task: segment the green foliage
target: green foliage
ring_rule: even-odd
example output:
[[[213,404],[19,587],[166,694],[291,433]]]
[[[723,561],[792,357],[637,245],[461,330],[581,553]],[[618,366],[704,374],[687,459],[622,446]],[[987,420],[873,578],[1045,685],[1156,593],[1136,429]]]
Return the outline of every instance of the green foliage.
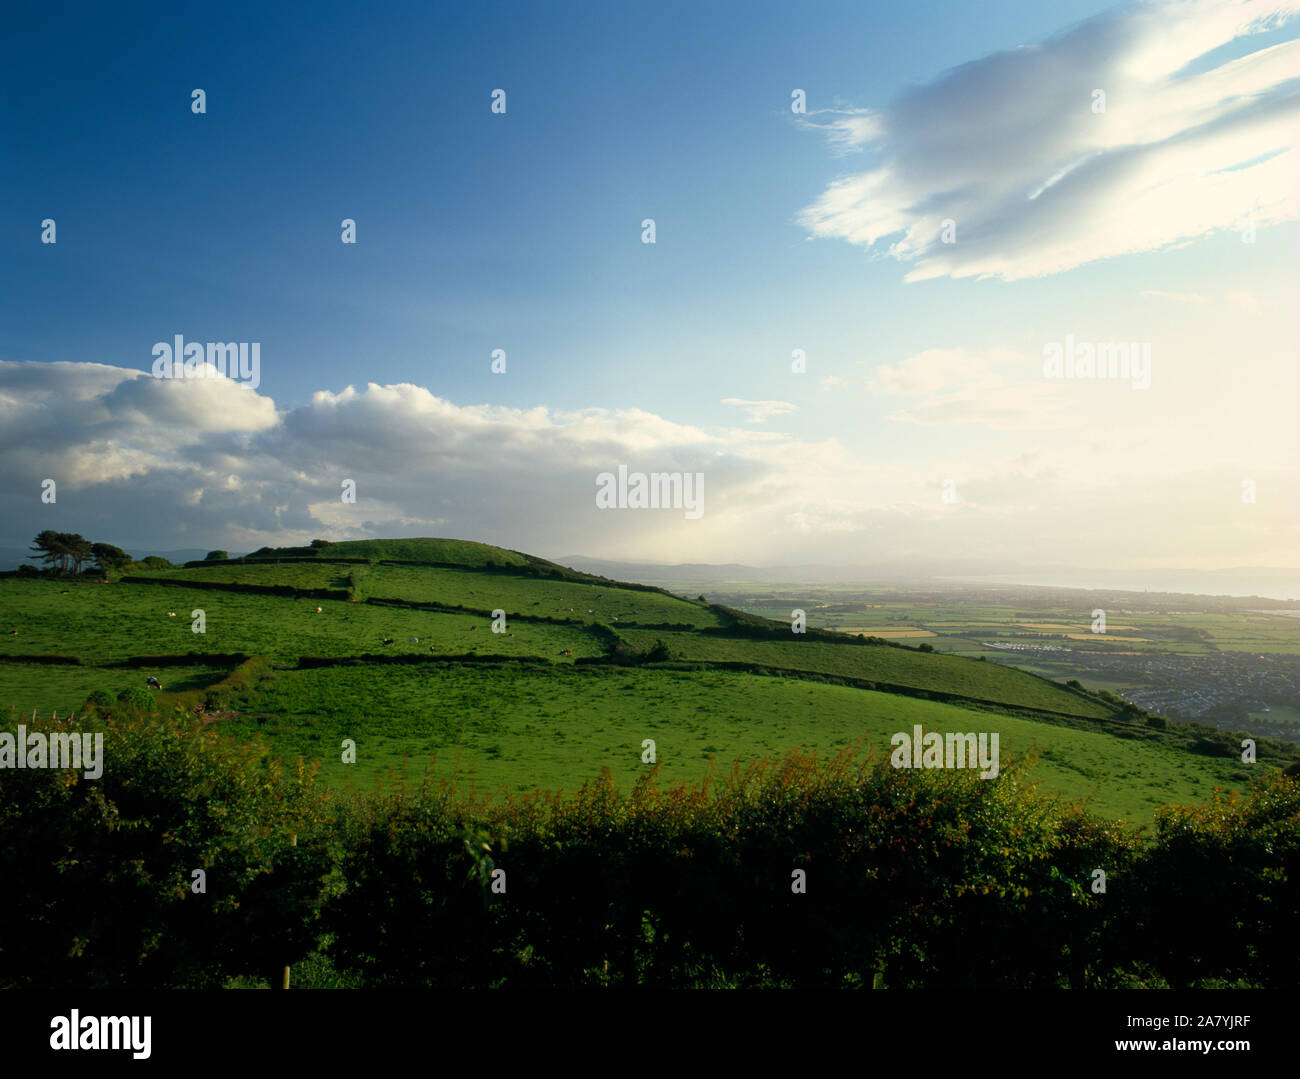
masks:
[[[567,798],[537,794],[493,805],[430,786],[355,803],[347,819],[341,894],[325,906],[334,962],[372,984],[449,988],[733,985],[1041,988],[1146,986],[1213,978],[1268,985],[1295,984],[1297,960],[1296,873],[1286,874],[1300,848],[1300,804],[1294,784],[1262,787],[1243,800],[1229,823],[1212,823],[1216,809],[1178,811],[1152,849],[1122,827],[1048,801],[1028,790],[1015,766],[985,782],[966,772],[911,772],[845,754],[826,762],[794,754],[781,763],[738,768],[719,783],[660,788],[653,773],[623,795],[606,776]],[[1192,890],[1180,859],[1191,859],[1199,881],[1210,873],[1223,903],[1197,902],[1193,910],[1223,920],[1227,940],[1206,943],[1191,914],[1155,932],[1168,907]],[[506,870],[507,894],[487,892],[488,864]],[[1232,926],[1231,894],[1243,888],[1246,923]],[[1190,817],[1215,836],[1175,841]],[[790,885],[796,868],[806,872],[807,895],[794,894]],[[1107,893],[1092,891],[1097,868],[1107,875]]]
[[[224,561],[229,560],[229,555],[228,551],[221,549],[217,549],[208,552],[205,556],[205,561]]]
[[[229,687],[221,687],[208,690],[204,695],[203,706],[205,711],[212,712],[217,712],[225,710],[231,706],[232,692]]]
[[[100,571],[106,574],[119,571],[131,563],[132,559],[130,555],[120,548],[110,544],[102,543],[94,543],[91,547],[91,554]]]
[[[324,807],[313,790],[310,773],[266,765],[259,752],[233,749],[187,722],[113,718],[94,722],[104,736],[104,775],[93,781],[77,771],[56,769],[0,770],[0,962],[0,985],[33,989],[215,987],[233,975],[262,973],[303,957],[317,941],[316,923],[330,865]],[[206,872],[206,894],[192,892],[195,869]],[[42,731],[79,729],[77,724],[41,722]]]
[[[156,710],[155,700],[153,695],[149,690],[136,687],[121,690],[117,696],[117,703],[144,713],[149,713]]]
[[[661,662],[670,660],[675,658],[668,647],[661,638],[656,640],[654,644],[648,652],[644,654],[644,660],[648,662]]]
[[[59,573],[65,573],[70,571],[74,574],[80,574],[83,563],[92,557],[92,544],[79,534],[60,533],[53,530],[43,530],[35,539],[30,549],[38,553],[29,557],[43,561],[48,568],[57,569]]]
[[[271,982],[284,965],[308,960],[299,984],[456,987],[716,986],[1085,987],[1296,984],[1300,968],[1300,787],[1279,776],[1240,796],[1162,812],[1154,842],[1033,792],[1020,763],[1004,758],[1000,777],[983,781],[970,771],[910,771],[845,752],[825,761],[804,753],[733,768],[721,778],[665,787],[654,768],[625,793],[606,774],[567,797],[540,793],[489,801],[442,784],[329,803],[314,789],[311,772],[267,763],[259,746],[237,749],[185,720],[104,720],[106,772],[98,781],[59,769],[5,770],[0,780],[0,985],[36,988],[193,987]],[[207,894],[191,891],[194,868],[207,872]],[[792,871],[806,873],[807,894],[791,891]],[[1108,876],[1104,895],[1089,886],[1098,867]]]
[[[1158,812],[1156,841],[1145,859],[1144,888],[1125,899],[1124,913],[1129,931],[1121,938],[1119,952],[1152,963],[1175,986],[1205,985],[1210,979],[1245,980],[1258,985],[1293,988],[1300,984],[1300,783],[1274,773],[1245,796],[1216,790],[1207,805],[1169,807]]]

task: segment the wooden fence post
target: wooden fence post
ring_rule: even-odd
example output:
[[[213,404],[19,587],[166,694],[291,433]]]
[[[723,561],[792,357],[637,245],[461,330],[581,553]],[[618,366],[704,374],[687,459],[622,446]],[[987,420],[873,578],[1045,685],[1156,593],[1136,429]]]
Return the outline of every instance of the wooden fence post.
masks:
[[[290,966],[286,964],[283,968],[282,981],[280,988],[286,990],[290,988]],[[291,846],[296,847],[297,843],[297,838],[296,833],[291,835]]]

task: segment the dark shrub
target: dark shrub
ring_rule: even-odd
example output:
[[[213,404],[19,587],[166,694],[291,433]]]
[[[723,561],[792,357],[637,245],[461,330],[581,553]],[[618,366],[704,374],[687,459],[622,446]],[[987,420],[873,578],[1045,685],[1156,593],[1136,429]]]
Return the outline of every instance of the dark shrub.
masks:
[[[145,713],[153,712],[157,706],[154,696],[149,690],[136,687],[124,689],[117,695],[117,702]]]
[[[321,805],[307,774],[286,775],[255,752],[230,749],[209,729],[146,718],[103,722],[103,775],[91,781],[74,769],[29,769],[0,771],[0,984],[12,987],[58,989],[217,987],[236,975],[269,976],[306,955],[315,943],[323,879],[329,868]],[[194,870],[206,873],[206,892],[194,892]]]

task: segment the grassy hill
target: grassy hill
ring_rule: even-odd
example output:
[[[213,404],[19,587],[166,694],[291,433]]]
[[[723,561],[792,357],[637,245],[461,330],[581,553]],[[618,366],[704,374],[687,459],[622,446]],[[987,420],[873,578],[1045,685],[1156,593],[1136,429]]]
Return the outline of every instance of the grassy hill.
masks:
[[[1065,798],[1088,798],[1096,811],[1145,823],[1162,803],[1208,799],[1215,786],[1243,788],[1252,773],[1237,757],[1230,739],[1214,742],[1024,671],[986,662],[823,632],[793,635],[788,625],[651,588],[581,574],[524,554],[464,540],[360,540],[317,548],[266,549],[246,559],[149,570],[136,566],[116,582],[0,577],[0,717],[79,709],[92,692],[109,701],[155,674],[164,685],[157,706],[199,711],[232,740],[263,736],[272,755],[319,757],[327,783],[364,786],[390,775],[419,776],[435,758],[439,775],[475,782],[483,790],[573,789],[608,768],[624,790],[643,772],[642,742],[654,738],[665,779],[694,780],[714,768],[803,748],[829,754],[852,742],[887,751],[890,734],[913,728],[1000,733],[1002,754],[1036,754],[1036,781]],[[1291,763],[1293,750],[1262,748],[1260,769]],[[345,737],[357,741],[357,763],[342,764],[339,745]],[[195,611],[203,611],[203,633],[194,632]]]
[[[469,566],[504,565],[528,566],[529,560],[525,555],[487,544],[464,540],[436,538],[410,538],[342,541],[318,547],[263,548],[248,555],[250,559],[273,557],[354,558],[377,561],[384,559]]]

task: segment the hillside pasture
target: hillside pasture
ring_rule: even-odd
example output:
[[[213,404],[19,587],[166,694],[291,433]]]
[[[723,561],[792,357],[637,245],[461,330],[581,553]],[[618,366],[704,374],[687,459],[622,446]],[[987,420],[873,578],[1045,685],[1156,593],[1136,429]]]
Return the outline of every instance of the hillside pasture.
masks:
[[[704,605],[660,593],[559,580],[443,567],[413,567],[378,565],[360,578],[362,597],[396,598],[486,610],[503,609],[509,614],[523,614],[614,625],[621,622],[710,626],[720,624],[720,618]]]
[[[55,582],[7,580],[0,589],[0,626],[20,629],[17,637],[0,632],[0,655],[69,654],[94,665],[140,655],[185,654],[191,652],[261,654],[281,664],[294,663],[302,656],[344,656],[374,653],[409,654],[487,652],[519,656],[542,656],[558,662],[602,654],[603,642],[582,627],[522,622],[508,623],[506,633],[492,633],[490,619],[479,616],[325,600],[302,599],[153,584],[75,584],[65,596]],[[191,615],[195,608],[205,611],[206,633],[193,633]],[[559,655],[572,648],[573,657]]]
[[[780,669],[808,671],[964,696],[976,699],[1085,717],[1102,718],[1112,714],[1106,706],[1013,668],[952,656],[881,645],[832,644],[813,640],[770,641],[662,631],[629,629],[618,633],[638,650],[647,651],[661,638],[675,657],[698,660],[748,662]]]
[[[665,781],[700,779],[712,767],[727,770],[733,761],[779,756],[801,746],[825,755],[862,740],[887,753],[891,736],[921,723],[927,730],[999,733],[1002,757],[1034,751],[1042,754],[1033,774],[1044,788],[1067,799],[1087,798],[1096,812],[1148,824],[1156,807],[1170,801],[1206,799],[1216,785],[1244,789],[1250,772],[1237,762],[1192,755],[1165,745],[1121,740],[1099,732],[1052,727],[998,713],[832,685],[756,677],[737,672],[631,668],[528,668],[509,664],[498,667],[469,665],[377,666],[275,672],[231,703],[244,714],[222,727],[240,737],[262,734],[285,759],[297,754],[321,761],[324,782],[363,789],[399,776],[417,784],[431,765],[432,775],[478,786],[479,791],[573,790],[608,766],[618,787],[626,791],[643,771],[643,740],[653,738]],[[341,763],[342,739],[356,740],[357,763]]]

